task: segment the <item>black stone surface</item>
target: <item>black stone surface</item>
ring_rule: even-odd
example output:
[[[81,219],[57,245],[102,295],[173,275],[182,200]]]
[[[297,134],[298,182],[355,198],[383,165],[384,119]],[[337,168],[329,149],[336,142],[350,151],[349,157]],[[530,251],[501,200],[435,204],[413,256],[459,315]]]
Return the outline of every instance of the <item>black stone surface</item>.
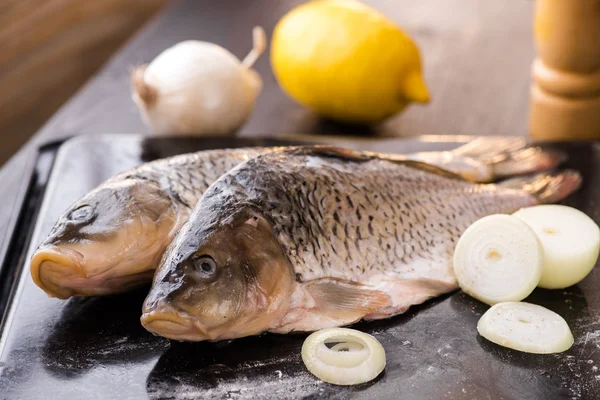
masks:
[[[48,298],[31,280],[27,266],[32,251],[49,231],[61,212],[75,199],[116,173],[148,160],[206,148],[258,145],[287,144],[274,140],[174,139],[145,139],[135,136],[106,135],[72,139],[60,147],[48,179],[42,179],[51,167],[48,158],[54,155],[52,147],[43,153],[25,199],[19,221],[12,237],[2,238],[10,244],[3,268],[3,277],[15,276],[0,331],[0,399],[193,399],[248,398],[284,399],[299,398],[364,399],[519,399],[600,398],[600,273],[597,267],[581,284],[564,290],[536,290],[527,300],[547,307],[561,314],[571,326],[575,339],[575,345],[565,353],[553,355],[532,355],[501,348],[478,336],[475,325],[487,306],[457,291],[412,308],[404,314],[387,320],[358,324],[354,327],[372,334],[386,347],[387,368],[374,382],[353,387],[340,387],[320,382],[304,369],[299,351],[306,335],[265,335],[218,343],[180,343],[153,336],[140,327],[139,318],[146,288],[122,295],[62,301]],[[584,188],[564,202],[580,209],[600,223],[600,147],[593,143],[569,143],[554,146],[569,151],[569,166],[583,172]],[[461,138],[400,140],[345,142],[346,147],[401,152],[449,149],[462,144]]]

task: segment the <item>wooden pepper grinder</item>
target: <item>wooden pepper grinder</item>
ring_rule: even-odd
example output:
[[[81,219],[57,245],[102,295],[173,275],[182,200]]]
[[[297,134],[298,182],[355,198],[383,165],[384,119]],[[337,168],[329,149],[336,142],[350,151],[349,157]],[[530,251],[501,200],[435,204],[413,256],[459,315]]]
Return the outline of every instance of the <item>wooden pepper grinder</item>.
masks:
[[[600,0],[536,0],[534,30],[538,58],[534,61],[532,69],[533,80],[531,91],[529,128],[531,137],[535,140],[571,140],[600,139]]]

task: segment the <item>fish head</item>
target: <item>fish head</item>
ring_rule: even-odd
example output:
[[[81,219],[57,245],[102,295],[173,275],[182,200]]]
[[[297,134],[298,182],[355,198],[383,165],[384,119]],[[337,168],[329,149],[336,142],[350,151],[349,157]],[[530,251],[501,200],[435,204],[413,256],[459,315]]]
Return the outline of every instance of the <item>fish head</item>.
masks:
[[[141,320],[144,327],[155,334],[177,340],[193,341],[230,339],[257,334],[269,329],[273,322],[281,318],[289,306],[292,288],[295,278],[291,265],[276,237],[271,224],[258,210],[246,208],[207,229],[202,223],[195,223],[197,209],[179,232],[164,256],[155,275],[153,285],[145,301]]]
[[[37,249],[31,260],[30,269],[33,281],[50,296],[64,299],[73,296],[104,295],[123,291],[151,281],[153,272],[168,244],[181,224],[174,203],[158,185],[138,179],[125,179],[106,184],[92,191],[77,201],[60,217],[47,238]]]

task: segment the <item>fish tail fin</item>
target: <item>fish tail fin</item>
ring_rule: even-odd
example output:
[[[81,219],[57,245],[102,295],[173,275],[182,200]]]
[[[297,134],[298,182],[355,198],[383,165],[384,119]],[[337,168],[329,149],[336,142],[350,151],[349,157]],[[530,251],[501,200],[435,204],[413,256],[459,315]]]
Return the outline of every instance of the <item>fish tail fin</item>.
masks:
[[[494,180],[502,179],[510,177],[530,174],[555,168],[566,161],[566,154],[557,150],[543,149],[539,147],[532,147],[528,146],[527,139],[520,137],[480,137],[458,148],[451,151],[452,154],[459,156],[472,158],[492,168]]]
[[[523,190],[535,197],[541,203],[547,204],[559,202],[580,188],[582,181],[581,175],[577,172],[573,170],[563,170],[556,172],[540,173],[538,174],[513,178],[499,183],[498,186],[505,188]]]
[[[496,160],[492,160],[490,164],[493,169],[493,173],[496,179],[501,179],[513,176],[527,175],[532,173],[554,169],[566,161],[566,154],[562,152],[555,150],[542,149],[538,147],[532,147],[515,151],[498,156]]]

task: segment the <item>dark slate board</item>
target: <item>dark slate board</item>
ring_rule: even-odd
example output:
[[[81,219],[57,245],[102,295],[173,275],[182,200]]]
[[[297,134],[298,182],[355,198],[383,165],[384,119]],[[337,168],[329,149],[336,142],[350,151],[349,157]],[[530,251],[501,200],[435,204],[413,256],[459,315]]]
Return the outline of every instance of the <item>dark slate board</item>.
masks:
[[[374,382],[354,387],[340,387],[320,382],[305,370],[299,353],[305,335],[265,335],[218,343],[179,343],[152,336],[139,325],[141,305],[147,289],[116,296],[63,301],[49,298],[32,283],[27,266],[32,250],[46,235],[61,212],[75,199],[117,172],[148,160],[206,148],[258,145],[291,144],[273,140],[171,139],[146,139],[132,136],[107,135],[74,139],[61,146],[46,185],[39,170],[32,180],[26,211],[11,241],[8,266],[16,276],[0,333],[0,399],[211,399],[228,398],[255,399],[327,398],[340,399],[527,399],[600,398],[600,273],[597,268],[579,285],[563,290],[552,291],[538,290],[527,300],[547,307],[561,314],[571,326],[576,344],[567,352],[556,355],[530,355],[499,347],[479,337],[475,329],[478,318],[488,308],[458,291],[411,308],[407,313],[384,321],[356,324],[356,328],[375,335],[385,347],[388,361],[385,371]],[[571,143],[559,145],[570,153],[569,166],[584,173],[584,188],[565,202],[582,210],[599,222],[600,146],[592,143]],[[429,138],[419,139],[344,142],[347,147],[402,152],[450,149],[464,143],[464,137]],[[46,188],[36,225],[28,232],[27,219],[38,212],[30,203]],[[18,243],[30,245],[20,252]],[[41,170],[50,169],[46,155],[45,164]]]

